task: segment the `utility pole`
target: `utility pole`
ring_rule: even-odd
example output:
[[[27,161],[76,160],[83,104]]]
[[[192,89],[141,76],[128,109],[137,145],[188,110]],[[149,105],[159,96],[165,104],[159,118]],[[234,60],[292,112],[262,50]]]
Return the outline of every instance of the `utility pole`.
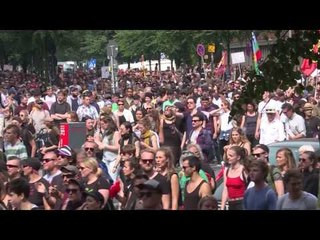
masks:
[[[116,59],[118,52],[118,45],[114,40],[110,40],[108,43],[107,48],[107,55],[110,60],[111,68],[111,77],[113,93],[115,93],[118,89],[118,82],[117,82],[115,70],[116,70],[114,66],[116,63],[115,57]]]

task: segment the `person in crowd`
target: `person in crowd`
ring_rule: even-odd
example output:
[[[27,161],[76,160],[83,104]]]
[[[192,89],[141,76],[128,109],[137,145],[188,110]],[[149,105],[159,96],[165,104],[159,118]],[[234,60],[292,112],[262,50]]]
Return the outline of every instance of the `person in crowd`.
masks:
[[[311,151],[305,151],[300,155],[299,160],[299,168],[301,169],[303,176],[303,191],[309,192],[310,193],[317,197],[318,196],[319,186],[319,169],[316,168],[317,162],[317,158],[315,153]]]
[[[278,197],[284,194],[284,187],[282,175],[280,170],[279,167],[270,164],[269,159],[269,147],[266,145],[262,144],[258,144],[253,148],[253,152],[252,155],[253,155],[255,159],[259,159],[262,160],[267,163],[269,167],[269,172],[266,181],[270,187],[274,188],[273,189],[276,193]]]
[[[233,146],[227,150],[227,158],[229,167],[225,168],[224,173],[224,183],[223,181],[224,186],[222,196],[221,204],[221,208],[223,211],[227,200],[229,204],[229,210],[243,210],[243,201],[244,193],[246,189],[247,178],[248,176],[245,170],[243,163],[246,157],[246,153],[244,148],[237,146]]]
[[[318,199],[313,194],[303,191],[303,175],[299,169],[290,169],[285,173],[284,180],[285,184],[288,191],[287,193],[278,198],[276,209],[279,210],[317,210],[317,205]]]
[[[281,172],[282,177],[284,177],[285,173],[290,169],[296,168],[296,164],[293,153],[292,152],[289,148],[282,148],[278,150],[276,154],[276,159],[277,165]]]
[[[70,111],[68,112],[67,113],[67,117],[66,119],[67,123],[75,122],[79,122],[78,115],[77,116],[76,112]]]
[[[20,129],[21,137],[20,137],[23,143],[26,147],[28,157],[35,157],[36,151],[36,144],[35,139],[32,133],[26,128],[22,126],[22,120],[18,117],[14,117],[12,120],[12,124],[13,124],[17,125]]]
[[[173,151],[174,161],[174,165],[176,165],[177,164],[181,154],[181,145],[184,133],[185,132],[179,132],[181,131],[177,128],[180,126],[177,125],[176,116],[172,106],[167,106],[165,109],[163,116],[160,120],[160,128],[159,135],[160,145],[163,146],[171,147],[172,153]]]
[[[174,158],[170,147],[162,147],[157,150],[155,158],[157,171],[163,176],[166,177],[168,183],[170,187],[171,198],[171,202],[170,205],[172,210],[178,210],[179,190],[179,178],[173,164]]]
[[[277,196],[273,189],[269,186],[266,180],[269,170],[268,164],[264,160],[258,159],[251,162],[249,168],[249,173],[251,181],[255,183],[254,187],[250,188],[245,191],[243,203],[244,203],[244,210],[276,210]]]
[[[289,103],[284,103],[282,106],[282,112],[285,116],[284,121],[285,131],[287,135],[286,138],[288,140],[298,139],[301,138],[306,137],[306,128],[305,121],[303,117],[294,112],[293,106]]]
[[[162,210],[163,208],[161,204],[162,198],[162,190],[160,184],[157,180],[151,179],[149,179],[143,183],[138,186],[140,189],[140,194],[142,201],[142,210]]]
[[[110,206],[109,205],[110,201],[108,201],[109,197],[109,192],[110,184],[106,179],[101,176],[102,171],[98,164],[97,160],[94,158],[86,158],[84,161],[79,164],[79,170],[81,174],[81,177],[85,179],[84,186],[86,191],[98,191],[103,195],[104,201],[104,208],[109,208]]]
[[[168,179],[159,173],[159,172],[155,171],[155,152],[152,150],[146,149],[141,151],[140,156],[139,165],[143,172],[147,175],[149,179],[153,179],[159,182],[162,190],[162,205],[163,209],[170,209],[170,186],[167,180]]]
[[[153,131],[151,129],[151,123],[148,117],[146,116],[138,122],[138,129],[140,130],[141,134],[139,137],[140,139],[140,148],[141,150],[146,149],[156,151],[159,147],[159,138],[157,134]]]
[[[124,101],[119,99],[117,103],[119,108],[114,113],[115,115],[118,119],[119,126],[118,127],[125,122],[130,122],[130,124],[133,124],[134,122],[134,118],[131,111],[125,108],[124,105]]]
[[[13,124],[12,124],[8,126],[7,127],[4,132],[4,137],[5,142],[4,143],[4,147],[5,155],[7,159],[12,156],[15,156],[20,158],[21,159],[25,159],[28,157],[27,152],[25,145],[21,142],[20,137],[20,130],[18,126]]]
[[[92,191],[90,192],[84,192],[85,201],[83,205],[80,208],[80,210],[103,210],[104,202],[104,198],[102,194],[98,191]]]
[[[232,146],[239,146],[245,148],[246,152],[247,150],[247,155],[250,155],[251,153],[251,144],[250,142],[245,135],[242,129],[237,127],[231,130],[231,137],[229,141],[229,144],[224,147],[224,159],[226,159],[226,153],[228,149]]]
[[[198,205],[198,210],[218,210],[218,202],[216,198],[212,196],[206,196],[202,198],[201,198]]]
[[[60,123],[66,122],[66,118],[68,117],[68,112],[72,111],[71,110],[71,108],[69,104],[66,100],[67,94],[65,91],[60,90],[58,93],[57,97],[57,101],[53,103],[50,109],[51,118],[54,120],[55,125],[59,127],[60,125]]]
[[[40,208],[36,205],[37,204],[32,203],[29,199],[31,189],[29,184],[27,180],[23,178],[19,178],[15,179],[10,182],[8,191],[10,198],[10,202],[13,206],[13,210],[36,210]]]
[[[201,166],[201,164],[200,159],[194,156],[188,156],[183,159],[183,163],[182,167],[184,172],[187,177],[190,177],[190,181],[187,182],[185,189],[184,197],[184,201],[183,205],[185,210],[196,210],[198,207],[199,202],[201,198],[206,197],[204,196],[212,195],[212,191],[210,185],[206,181],[202,179],[199,173]]]
[[[100,132],[96,132],[94,139],[95,142],[98,146],[99,150],[102,150],[103,152],[102,162],[105,164],[108,170],[108,173],[111,178],[113,182],[115,182],[119,174],[119,170],[115,172],[113,172],[113,168],[116,164],[117,154],[119,150],[120,145],[119,144],[120,134],[115,123],[112,118],[108,117],[106,118],[101,118],[100,125],[101,123],[101,128]]]
[[[72,178],[68,180],[67,185],[65,191],[68,195],[68,196],[61,209],[62,210],[80,210],[82,207],[84,203],[84,196],[83,198],[84,191],[84,187],[82,183],[78,180]],[[104,199],[102,195],[102,204],[104,203]]]

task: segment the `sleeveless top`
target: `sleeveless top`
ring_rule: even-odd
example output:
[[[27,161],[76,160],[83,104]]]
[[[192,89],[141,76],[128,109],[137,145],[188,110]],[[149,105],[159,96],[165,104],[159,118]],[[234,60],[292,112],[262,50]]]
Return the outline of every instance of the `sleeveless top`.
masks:
[[[244,180],[241,179],[240,176],[234,178],[228,177],[228,172],[227,174],[226,185],[228,193],[228,195],[229,199],[238,198],[240,198],[244,196],[244,193],[246,189],[246,186]]]
[[[103,152],[103,163],[104,161],[107,165],[107,162],[112,162],[116,160],[117,156],[117,152],[115,150],[114,152],[109,150],[104,149]],[[102,141],[103,144],[114,145],[114,143],[113,136],[107,135],[109,136],[104,136],[103,140]]]
[[[198,204],[201,198],[199,195],[200,187],[201,189],[202,184],[206,182],[205,180],[202,180],[199,185],[195,188],[193,192],[189,193],[188,194],[187,187],[189,183],[189,182],[186,184],[184,196],[184,209],[187,210],[197,210],[198,208]]]
[[[244,126],[246,130],[246,135],[254,135],[255,133],[257,121],[257,114],[253,115],[255,116],[251,116],[245,115],[245,124]]]

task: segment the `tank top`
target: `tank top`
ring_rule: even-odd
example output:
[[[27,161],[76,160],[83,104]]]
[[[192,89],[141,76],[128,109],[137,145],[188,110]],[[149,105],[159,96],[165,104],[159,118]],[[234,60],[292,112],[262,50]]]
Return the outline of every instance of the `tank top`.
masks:
[[[254,135],[255,133],[257,121],[257,114],[253,115],[255,116],[251,116],[245,115],[245,124],[244,126],[246,130],[246,135]]]
[[[244,191],[245,193],[246,187],[245,182],[240,178],[240,174],[239,176],[234,178],[228,177],[228,173],[227,171],[226,188],[227,186],[228,195],[230,199],[236,198],[240,198],[244,196]]]
[[[205,180],[202,180],[199,185],[195,188],[193,192],[189,193],[187,191],[187,187],[189,183],[188,181],[185,188],[184,201],[184,209],[187,210],[197,210],[198,208],[198,204],[201,198],[199,195],[199,192],[202,184],[206,182]]]

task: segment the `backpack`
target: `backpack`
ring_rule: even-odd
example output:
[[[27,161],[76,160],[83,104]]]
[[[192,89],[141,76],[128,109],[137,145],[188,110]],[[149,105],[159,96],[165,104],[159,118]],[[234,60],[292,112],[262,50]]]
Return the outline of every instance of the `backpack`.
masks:
[[[42,129],[35,135],[36,151],[36,157],[39,157],[37,158],[42,159],[43,155],[40,151],[41,148],[44,147],[49,144],[49,146],[53,144],[49,136],[49,133],[44,131],[44,129]]]

